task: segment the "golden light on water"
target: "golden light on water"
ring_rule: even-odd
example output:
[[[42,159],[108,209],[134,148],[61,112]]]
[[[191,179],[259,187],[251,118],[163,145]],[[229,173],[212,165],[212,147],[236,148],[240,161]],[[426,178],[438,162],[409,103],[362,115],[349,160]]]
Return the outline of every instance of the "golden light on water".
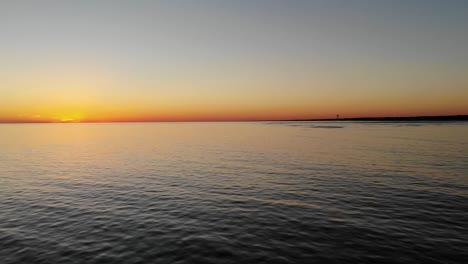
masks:
[[[78,113],[74,114],[63,114],[54,116],[51,120],[51,122],[66,123],[77,123],[81,122],[84,116],[81,114]]]
[[[60,122],[68,123],[73,122],[79,122],[81,121],[73,118],[63,118],[59,120],[61,121]]]

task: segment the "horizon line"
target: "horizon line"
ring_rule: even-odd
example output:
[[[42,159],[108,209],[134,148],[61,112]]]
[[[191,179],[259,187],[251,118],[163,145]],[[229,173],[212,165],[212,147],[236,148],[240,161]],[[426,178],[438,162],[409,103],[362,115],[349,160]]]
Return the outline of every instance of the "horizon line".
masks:
[[[8,122],[4,122],[0,121],[0,124],[82,124],[105,123],[197,123],[236,122],[275,122],[314,121],[432,121],[456,121],[468,121],[468,114],[458,114],[456,115],[446,115],[402,116],[369,116],[361,117],[339,118],[321,118],[291,119],[260,119],[238,120],[176,120],[172,121],[168,120],[163,121],[161,120],[126,120],[118,121],[120,120],[108,121],[67,121],[24,121],[20,122],[16,121]]]

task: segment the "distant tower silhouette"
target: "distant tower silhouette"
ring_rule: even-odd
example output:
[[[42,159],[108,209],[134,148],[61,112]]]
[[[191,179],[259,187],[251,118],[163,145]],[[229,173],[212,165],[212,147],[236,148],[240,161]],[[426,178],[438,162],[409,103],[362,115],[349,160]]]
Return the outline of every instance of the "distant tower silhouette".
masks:
[[[336,119],[339,119],[339,115],[338,113]]]

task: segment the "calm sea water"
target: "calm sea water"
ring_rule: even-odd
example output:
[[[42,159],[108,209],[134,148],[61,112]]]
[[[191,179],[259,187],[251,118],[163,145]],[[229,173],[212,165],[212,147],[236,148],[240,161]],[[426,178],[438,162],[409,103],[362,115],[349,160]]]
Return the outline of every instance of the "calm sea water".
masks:
[[[351,123],[274,122],[270,123],[144,123],[122,124],[34,124],[0,125],[0,263],[308,263],[321,262],[346,263],[468,263],[468,123]]]

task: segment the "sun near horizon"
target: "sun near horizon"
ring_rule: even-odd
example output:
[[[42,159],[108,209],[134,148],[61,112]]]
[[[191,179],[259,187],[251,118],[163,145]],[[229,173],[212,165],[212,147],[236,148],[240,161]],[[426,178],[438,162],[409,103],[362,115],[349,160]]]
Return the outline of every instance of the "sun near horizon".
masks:
[[[65,2],[3,1],[0,5],[0,29],[2,33],[0,71],[0,123],[43,122],[66,123],[89,122],[216,121],[239,121],[334,118],[338,114],[343,117],[360,117],[454,115],[468,115],[468,33],[468,15],[466,5],[458,1],[365,2],[301,1],[288,2],[278,1],[238,2],[162,2],[130,1],[117,4],[110,2]]]

